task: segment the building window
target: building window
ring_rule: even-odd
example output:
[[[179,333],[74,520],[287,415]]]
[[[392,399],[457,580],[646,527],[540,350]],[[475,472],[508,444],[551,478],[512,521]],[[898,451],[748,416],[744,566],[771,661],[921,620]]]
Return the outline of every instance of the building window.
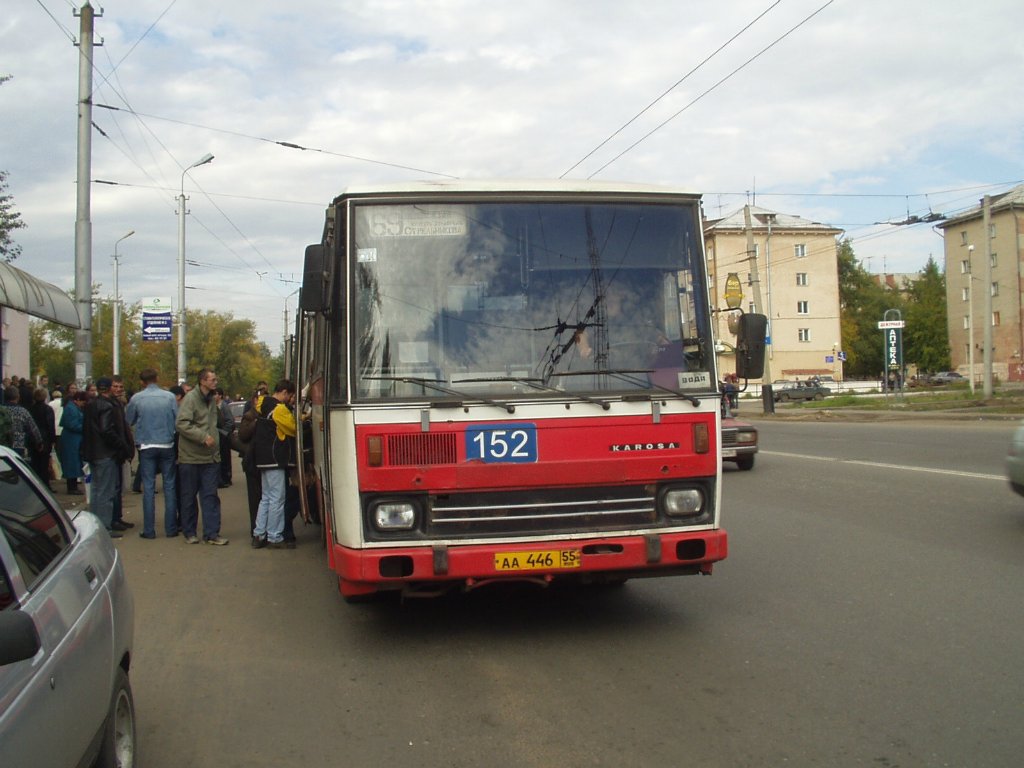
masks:
[[[747,273],[746,282],[748,286],[753,286],[752,275],[751,273]]]
[[[992,313],[992,320],[991,322],[992,326],[1000,326],[1000,314],[997,310]]]
[[[798,331],[798,342],[810,342],[810,334],[808,328],[799,328]]]
[[[965,287],[962,290],[962,301],[966,302],[970,301],[969,288]]]
[[[970,269],[970,260],[962,260],[960,264],[961,270],[961,274],[969,274],[971,270]]]
[[[750,301],[748,307],[748,312],[752,314],[756,312],[755,307],[754,301]]]
[[[970,316],[966,314],[963,318],[963,327],[965,330],[970,328]]]
[[[967,234],[966,230],[962,231],[961,232],[961,245],[967,245],[968,243]]]
[[[990,223],[989,228],[989,235],[990,239],[994,239],[996,236],[996,227],[995,223]]]
[[[809,314],[808,305],[808,301],[797,301],[797,315],[805,315]]]
[[[796,275],[796,282],[797,286],[808,286],[808,273],[798,272]]]
[[[795,256],[797,258],[802,258],[806,257],[806,244],[797,244],[794,246]]]
[[[998,282],[992,282],[990,290],[991,290],[991,296],[995,297],[999,295],[999,286]]]
[[[990,259],[990,263],[992,267],[997,267],[998,265],[997,259],[997,255],[994,251],[993,253],[992,251]]]

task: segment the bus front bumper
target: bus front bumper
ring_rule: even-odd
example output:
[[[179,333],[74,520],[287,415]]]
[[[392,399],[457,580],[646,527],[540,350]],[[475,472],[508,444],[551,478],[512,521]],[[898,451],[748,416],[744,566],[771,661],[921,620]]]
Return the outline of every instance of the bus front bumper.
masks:
[[[713,564],[727,557],[727,533],[723,529],[688,532],[615,536],[578,540],[462,545],[421,545],[405,547],[357,549],[334,545],[333,560],[343,595],[350,596],[403,588],[413,584],[440,586],[458,581],[468,588],[491,582],[526,580],[544,583],[566,579],[595,582],[680,574],[711,574]]]

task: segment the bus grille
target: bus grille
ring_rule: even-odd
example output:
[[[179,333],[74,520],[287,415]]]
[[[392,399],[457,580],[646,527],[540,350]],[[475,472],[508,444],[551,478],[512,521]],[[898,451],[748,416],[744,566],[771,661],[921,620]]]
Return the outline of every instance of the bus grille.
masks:
[[[457,461],[457,442],[455,433],[420,433],[416,434],[388,435],[388,466],[413,466],[453,464]]]
[[[646,527],[658,522],[653,486],[620,487],[535,490],[454,494],[431,497],[425,532],[428,536],[447,537],[493,535],[509,535],[559,532],[566,533]]]

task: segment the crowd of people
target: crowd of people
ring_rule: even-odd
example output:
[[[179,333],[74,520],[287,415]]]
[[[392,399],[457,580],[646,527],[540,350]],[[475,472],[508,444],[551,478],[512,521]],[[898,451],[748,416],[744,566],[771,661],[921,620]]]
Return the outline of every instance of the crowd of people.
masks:
[[[245,405],[239,428],[214,370],[200,370],[194,387],[187,384],[162,388],[156,368],[140,371],[140,390],[129,396],[121,376],[101,377],[82,391],[74,383],[49,390],[45,375],[36,384],[16,377],[4,380],[3,405],[0,409],[0,440],[22,456],[46,486],[63,476],[67,494],[84,495],[83,480],[89,483],[89,508],[116,539],[135,526],[122,517],[125,468],[135,466],[132,490],[142,494],[143,517],[140,538],[156,539],[157,474],[161,479],[164,503],[163,534],[169,538],[183,536],[185,542],[226,546],[230,541],[221,534],[221,508],[218,490],[232,485],[232,450],[240,454],[245,475],[253,548],[295,548],[293,522],[301,505],[292,476],[296,463],[295,384],[284,378],[271,390],[261,381]]]

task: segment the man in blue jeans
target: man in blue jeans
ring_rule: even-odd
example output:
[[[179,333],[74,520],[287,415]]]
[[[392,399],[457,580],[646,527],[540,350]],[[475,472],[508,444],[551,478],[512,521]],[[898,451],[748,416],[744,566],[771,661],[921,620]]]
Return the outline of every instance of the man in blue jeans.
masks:
[[[218,381],[216,374],[208,368],[199,372],[198,386],[187,393],[179,404],[177,418],[179,479],[181,484],[181,527],[187,544],[198,544],[197,529],[198,517],[197,492],[202,511],[204,542],[221,547],[229,543],[228,539],[220,535],[221,515],[219,495],[217,491],[220,477],[220,463],[218,423],[218,410],[214,396]]]
[[[177,401],[174,395],[158,385],[158,371],[152,367],[140,371],[140,379],[144,388],[132,397],[127,406],[126,413],[127,420],[134,432],[135,443],[139,446],[139,473],[142,479],[144,528],[139,535],[144,539],[155,539],[155,479],[158,470],[162,477],[165,506],[164,523],[165,534],[169,539],[179,534],[178,513],[177,472],[174,444],[176,431]]]
[[[257,415],[255,433],[252,439],[251,449],[254,466],[261,471],[262,494],[253,531],[252,547],[257,549],[269,546],[274,549],[294,548],[294,540],[290,544],[284,540],[285,506],[289,470],[295,467],[297,423],[291,409],[295,399],[295,384],[287,379],[283,379],[276,384],[272,395],[264,395],[256,405]]]

